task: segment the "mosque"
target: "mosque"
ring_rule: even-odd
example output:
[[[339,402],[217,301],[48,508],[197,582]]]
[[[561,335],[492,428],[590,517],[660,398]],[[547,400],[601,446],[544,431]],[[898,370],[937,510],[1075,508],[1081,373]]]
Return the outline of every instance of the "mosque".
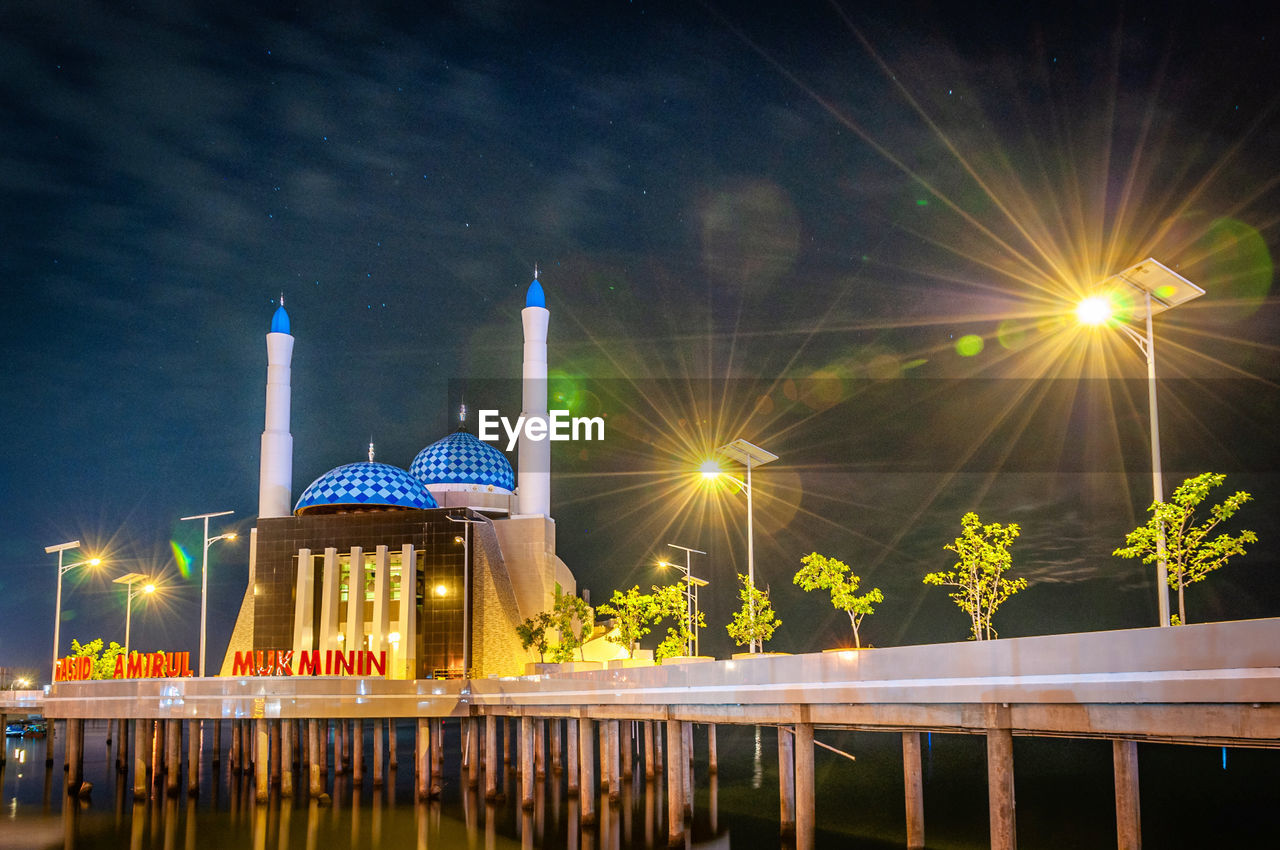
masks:
[[[376,461],[371,444],[367,460],[346,464],[319,475],[292,503],[293,445],[290,424],[292,333],[283,303],[276,309],[267,338],[266,428],[262,434],[258,518],[249,546],[249,581],[221,672],[231,676],[234,657],[251,650],[256,657],[352,657],[351,653],[382,659],[388,678],[519,675],[531,657],[517,638],[516,625],[553,605],[558,593],[576,593],[575,577],[556,555],[555,522],[550,513],[550,443],[521,435],[518,446],[519,478],[502,451],[461,428],[422,449],[406,469]],[[547,417],[547,333],[550,315],[536,271],[521,314],[524,334],[523,415]]]

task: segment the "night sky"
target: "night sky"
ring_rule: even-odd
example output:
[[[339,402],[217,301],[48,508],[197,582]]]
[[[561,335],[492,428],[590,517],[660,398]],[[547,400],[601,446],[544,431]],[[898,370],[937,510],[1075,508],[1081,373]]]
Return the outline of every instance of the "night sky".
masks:
[[[964,511],[1023,526],[1013,563],[1032,584],[996,617],[1002,636],[1155,625],[1154,582],[1147,567],[1110,556],[1151,502],[1144,361],[1119,331],[1077,328],[1074,302],[1107,276],[1152,255],[1208,291],[1156,321],[1166,491],[1188,475],[1213,469],[1256,496],[1230,527],[1256,529],[1261,540],[1246,557],[1187,592],[1191,620],[1280,616],[1280,475],[1273,421],[1280,400],[1273,257],[1277,252],[1280,30],[1255,4],[1028,6],[786,3],[773,10],[683,3],[456,3],[339,11],[255,3],[14,3],[0,9],[0,184],[5,304],[0,406],[6,450],[0,470],[0,665],[48,672],[57,570],[42,547],[77,538],[109,564],[66,575],[63,638],[123,640],[123,593],[109,579],[130,570],[163,576],[163,595],[134,613],[135,649],[197,649],[200,531],[180,516],[234,509],[213,533],[253,526],[265,379],[265,334],[281,292],[293,322],[294,497],[327,469],[363,458],[372,436],[379,460],[407,468],[416,452],[452,429],[451,409],[463,396],[519,410],[500,380],[520,375],[520,309],[536,263],[548,295],[555,388],[577,409],[609,417],[605,445],[556,445],[553,499],[561,555],[598,604],[615,588],[668,580],[654,565],[669,541],[708,550],[704,651],[725,655],[734,571],[745,571],[745,506],[740,496],[703,490],[688,472],[714,446],[744,436],[782,456],[756,476],[757,583],[771,587],[783,624],[770,648],[804,652],[845,642],[845,616],[790,584],[801,556],[815,550],[846,560],[887,598],[862,631],[876,645],[964,639],[968,621],[922,574],[944,568]],[[210,658],[220,658],[247,580],[247,538],[211,550]]]

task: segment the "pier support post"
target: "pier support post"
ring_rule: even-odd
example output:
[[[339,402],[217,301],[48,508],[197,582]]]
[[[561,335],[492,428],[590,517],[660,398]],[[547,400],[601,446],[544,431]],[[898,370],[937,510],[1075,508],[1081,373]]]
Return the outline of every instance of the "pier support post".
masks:
[[[581,825],[592,825],[596,822],[595,801],[596,795],[593,720],[583,717],[578,720],[579,782],[580,821]]]
[[[796,850],[813,850],[815,843],[815,818],[814,735],[813,724],[803,723],[795,726],[795,791],[796,813]]]
[[[1141,850],[1140,787],[1137,742],[1130,740],[1114,740],[1113,745],[1117,833],[1117,850]]]
[[[384,742],[385,724],[379,720],[375,720],[373,724],[373,788],[381,788],[384,783]]]
[[[364,766],[364,719],[357,719],[352,722],[351,729],[352,743],[351,747],[352,753],[352,764],[351,769],[353,782],[357,787],[363,782]]]
[[[668,838],[668,846],[683,846],[685,814],[683,766],[684,758],[681,753],[683,737],[679,721],[666,720],[667,754]]]
[[[533,740],[534,754],[534,776],[539,782],[546,778],[546,722],[542,717],[534,718],[534,736]]]
[[[270,750],[269,756],[270,786],[279,788],[281,784],[282,766],[282,720],[269,720],[269,738],[268,743]]]
[[[497,783],[500,760],[497,744],[497,717],[492,714],[486,714],[484,720],[485,725],[484,770],[484,797],[486,801],[495,801],[498,797]]]
[[[563,724],[561,718],[549,718],[550,731],[549,740],[551,771],[557,774],[563,772],[563,762],[562,758],[563,742],[562,728]]]
[[[231,734],[230,749],[228,754],[228,758],[233,775],[241,772],[242,768],[240,760],[241,746],[241,724],[239,720],[234,719],[230,721],[231,725]]]
[[[480,757],[480,725],[478,717],[469,717],[466,721],[468,733],[465,741],[467,764],[467,787],[472,789],[479,787]]]
[[[608,779],[608,796],[611,803],[620,800],[621,790],[620,763],[620,725],[617,719],[606,721],[609,754],[607,763]]]
[[[346,746],[346,738],[347,722],[344,718],[335,722],[333,740],[333,760],[335,777],[341,775],[346,771],[349,751]]]
[[[388,718],[386,722],[387,727],[388,749],[388,765],[389,769],[394,770],[398,767],[397,722],[395,718]]]
[[[294,758],[294,735],[296,728],[294,721],[290,720],[283,720],[280,738],[280,795],[282,799],[289,799],[293,798]]]
[[[319,734],[318,749],[319,768],[322,786],[322,790],[327,784],[328,779],[330,720],[324,719],[319,721],[317,730]]]
[[[45,742],[45,766],[50,768],[53,764],[53,746],[56,735],[57,719],[49,721]]]
[[[431,729],[432,721],[426,718],[418,718],[415,743],[415,754],[414,763],[416,795],[418,802],[425,802],[429,800],[432,786],[432,738]]]
[[[924,846],[924,820],[920,732],[902,732],[901,736],[902,740],[907,843],[908,850],[922,850]]]
[[[718,774],[717,726],[713,723],[708,725],[708,747],[709,761],[708,770],[709,774]]]
[[[520,719],[520,742],[519,765],[521,796],[521,808],[525,810],[532,810],[534,803],[534,784],[535,770],[533,749],[535,735],[533,726],[534,718],[523,715]]]
[[[66,788],[67,793],[74,795],[78,792],[82,783],[82,767],[81,740],[79,734],[79,729],[83,721],[78,719],[66,719],[64,727],[66,740],[65,749],[65,761],[67,765]]]
[[[135,800],[145,800],[147,796],[147,784],[146,777],[150,762],[150,730],[153,723],[149,720],[133,720],[135,741],[134,750],[134,770],[133,791]]]
[[[201,722],[197,720],[193,720],[186,723],[188,727],[187,733],[188,737],[187,758],[187,790],[188,796],[198,796],[199,790],[200,764],[200,752],[202,743]]]
[[[342,728],[342,763],[345,771],[350,771],[352,763],[351,759],[352,753],[352,736],[351,721],[344,719],[339,722]]]
[[[257,803],[266,803],[269,799],[270,777],[270,722],[266,719],[256,719],[254,723],[254,745],[256,749],[254,768],[255,786],[255,799]]]
[[[213,720],[211,724],[212,726],[212,738],[211,751],[212,765],[219,766],[221,759],[221,720]]]
[[[309,784],[308,791],[311,799],[317,799],[324,791],[324,777],[322,773],[322,762],[320,752],[322,745],[320,734],[320,722],[314,718],[308,720],[308,737]]]
[[[1016,833],[1012,736],[1010,728],[996,728],[987,730],[987,753],[990,829],[990,842],[992,850],[1016,850]]]
[[[655,765],[656,763],[654,745],[654,725],[653,721],[643,721],[643,742],[644,774],[646,780],[652,780],[655,776]]]
[[[621,771],[624,782],[629,782],[633,776],[633,759],[635,740],[634,729],[636,724],[632,721],[624,721],[621,730]]]
[[[510,718],[505,718],[503,729],[503,745],[504,749],[503,760],[505,765],[511,765],[513,758],[513,727],[514,721]]]
[[[442,719],[437,719],[431,722],[431,728],[429,738],[430,748],[430,776],[429,793],[432,798],[440,796],[443,770],[444,724]]]
[[[692,722],[687,721],[682,723],[682,758],[686,816],[692,818],[693,812],[694,783],[693,766],[694,756],[693,733],[693,726]]]
[[[655,760],[654,762],[656,774],[660,774],[664,767],[664,753],[663,732],[664,724],[660,721],[654,722],[654,748]]]
[[[578,719],[569,717],[566,722],[566,759],[568,767],[566,782],[568,796],[576,796],[579,792],[579,781],[580,765],[578,733]]]
[[[179,719],[168,719],[166,723],[165,773],[166,771],[165,786],[166,796],[172,798],[178,796],[180,792],[183,721]]]
[[[779,726],[777,730],[778,765],[780,806],[780,835],[787,836],[794,835],[796,822],[794,767],[795,762],[793,732],[790,727]]]

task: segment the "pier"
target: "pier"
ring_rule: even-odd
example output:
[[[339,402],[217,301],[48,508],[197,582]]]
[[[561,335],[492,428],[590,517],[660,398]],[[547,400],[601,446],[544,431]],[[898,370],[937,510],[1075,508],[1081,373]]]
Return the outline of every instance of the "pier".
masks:
[[[608,807],[623,773],[666,776],[669,842],[682,845],[695,777],[690,766],[690,747],[713,749],[717,724],[779,726],[780,810],[784,832],[793,826],[797,848],[812,848],[815,822],[813,758],[825,730],[852,729],[901,736],[903,771],[882,781],[902,785],[909,848],[925,846],[920,733],[981,734],[986,740],[991,847],[1016,848],[1013,738],[1022,735],[1111,740],[1114,764],[1117,847],[1141,847],[1137,743],[1146,742],[1239,747],[1280,747],[1280,619],[781,656],[764,655],[736,660],[467,680],[401,680],[300,676],[69,682],[57,684],[43,702],[44,716],[66,720],[69,787],[76,783],[75,744],[80,723],[89,718],[133,721],[136,774],[155,762],[169,778],[166,793],[177,794],[185,733],[190,758],[199,757],[200,721],[230,721],[232,763],[252,770],[260,801],[274,788],[285,794],[284,774],[298,761],[311,796],[323,795],[327,766],[359,775],[366,760],[350,724],[375,720],[375,777],[381,769],[381,737],[392,722],[416,724],[415,791],[422,800],[438,792],[442,718],[461,720],[464,775],[491,795],[506,752],[516,754],[521,801],[530,800],[537,771],[561,764],[580,799],[579,816],[589,823]]]

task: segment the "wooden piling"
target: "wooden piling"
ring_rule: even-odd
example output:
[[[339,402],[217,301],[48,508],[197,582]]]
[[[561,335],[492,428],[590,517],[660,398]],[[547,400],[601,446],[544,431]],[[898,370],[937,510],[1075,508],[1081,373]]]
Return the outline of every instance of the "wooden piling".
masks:
[[[609,755],[607,768],[609,775],[609,800],[614,803],[620,799],[621,791],[620,762],[620,725],[618,720],[609,720],[604,724],[607,728],[607,733],[609,748]]]
[[[916,732],[901,732],[903,755],[907,842],[907,850],[922,850],[924,846],[924,820],[920,733]]]
[[[345,771],[349,761],[349,752],[346,746],[347,722],[344,718],[334,722],[333,752],[334,776],[342,775]]]
[[[545,735],[546,725],[544,719],[539,717],[534,719],[534,775],[539,782],[546,778],[546,756]]]
[[[83,764],[79,728],[83,721],[78,719],[67,719],[64,726],[66,739],[64,759],[67,766],[66,783],[66,790],[68,794],[73,795],[78,793],[82,783],[83,773]]]
[[[577,718],[569,718],[566,722],[566,759],[568,767],[568,774],[566,779],[568,796],[576,796],[579,792],[579,774],[580,770],[579,757],[578,722]]]
[[[328,781],[330,720],[325,719],[318,721],[318,730],[319,736],[318,747],[319,769],[322,785],[322,789],[326,786]]]
[[[683,736],[680,727],[680,722],[675,720],[666,720],[667,754],[668,839],[668,846],[683,846],[685,831],[685,812],[683,770],[682,764],[684,760],[681,753]]]
[[[467,719],[468,733],[465,744],[467,752],[467,772],[466,776],[468,788],[477,788],[479,784],[480,759],[479,757],[480,731],[479,718],[471,717]]]
[[[534,803],[534,781],[535,771],[533,747],[535,735],[533,718],[523,715],[520,719],[520,751],[519,764],[521,795],[521,808],[525,810],[532,810]]]
[[[429,793],[432,798],[438,797],[442,789],[444,736],[444,724],[442,719],[435,719],[432,723],[431,735],[429,736],[430,744],[430,778]]]
[[[146,777],[150,762],[150,730],[152,725],[151,720],[133,720],[135,737],[134,754],[134,772],[133,791],[135,800],[146,800],[148,787]]]
[[[214,720],[211,722],[212,730],[211,755],[211,763],[215,766],[219,765],[221,760],[221,731],[222,725],[220,720]]]
[[[387,730],[388,752],[388,766],[392,771],[398,767],[397,722],[395,718],[388,718],[386,722]]]
[[[1132,740],[1114,740],[1113,745],[1113,764],[1114,770],[1118,850],[1141,850],[1140,787],[1137,742]]]
[[[693,770],[694,753],[693,740],[693,726],[692,722],[687,721],[682,723],[683,771],[686,816],[691,818],[693,814],[694,781]]]
[[[664,767],[664,749],[663,738],[664,724],[659,721],[654,723],[654,729],[655,759],[654,763],[656,773],[660,774]]]
[[[240,720],[231,720],[231,741],[229,753],[229,760],[232,772],[236,774],[240,773],[242,769],[241,758],[241,738],[242,732]]]
[[[375,720],[373,724],[373,788],[381,788],[384,783],[384,770],[383,766],[384,758],[385,724],[379,720]]]
[[[282,756],[282,728],[280,719],[269,720],[268,733],[268,744],[270,748],[270,754],[268,759],[270,774],[270,786],[278,788],[281,784],[282,772],[284,768]]]
[[[562,720],[558,718],[549,718],[549,737],[550,763],[552,772],[559,775],[563,770],[562,752],[563,748],[562,733]]]
[[[498,797],[498,784],[499,758],[497,746],[497,717],[492,714],[485,714],[485,739],[484,792],[486,801],[495,801]]]
[[[992,850],[1016,850],[1016,835],[1012,738],[1010,728],[996,728],[987,730],[988,787],[990,827],[990,842]]]
[[[709,757],[708,774],[718,774],[717,726],[713,723],[708,725],[708,753]]]
[[[269,801],[270,778],[270,758],[271,754],[270,739],[270,721],[261,718],[254,721],[254,732],[253,736],[255,751],[254,775],[255,779],[255,799],[257,803],[265,803]]]
[[[794,749],[791,728],[780,726],[777,731],[780,813],[780,836],[794,836],[796,821],[794,770]]]
[[[296,727],[292,720],[281,721],[282,725],[280,737],[280,798],[287,800],[292,798],[294,793],[293,782],[295,765],[294,752],[294,735]]]
[[[600,720],[598,728],[599,767],[600,788],[602,793],[609,793],[611,775],[609,770],[610,756],[608,728],[609,720]]]
[[[595,801],[596,791],[593,722],[590,718],[578,718],[578,745],[580,768],[579,782],[580,824],[591,825],[596,822]]]
[[[503,722],[503,761],[506,766],[512,764],[513,754],[513,727],[514,721],[510,718],[505,718]]]
[[[622,726],[621,759],[621,771],[624,782],[630,782],[633,776],[633,758],[635,741],[634,728],[634,721],[625,721]]]
[[[322,742],[320,736],[320,721],[314,718],[308,720],[308,742],[309,780],[308,791],[311,799],[318,799],[324,791],[325,779],[322,769],[322,760],[320,751],[322,747]]]
[[[431,721],[426,718],[418,718],[415,745],[415,779],[416,795],[418,802],[425,802],[430,799],[432,772],[432,746]]]
[[[350,730],[352,739],[351,747],[352,755],[351,771],[354,784],[358,787],[362,784],[364,772],[364,719],[357,719],[352,722]]]
[[[795,764],[796,850],[813,850],[815,843],[815,818],[814,735],[813,725],[809,723],[802,723],[795,726]]]
[[[652,780],[655,776],[655,767],[656,763],[654,745],[654,726],[653,721],[643,721],[643,745],[644,775],[647,780]]]
[[[351,722],[345,719],[339,721],[342,728],[343,743],[342,746],[342,762],[345,770],[349,772],[352,764],[351,760],[352,752],[352,735]]]
[[[187,796],[195,797],[199,794],[200,762],[200,752],[202,743],[201,722],[193,719],[185,724],[189,727],[187,731],[188,738],[187,759]]]
[[[177,719],[170,719],[166,721],[165,747],[165,792],[167,797],[174,798],[179,795],[181,783],[181,766],[183,722]]]

